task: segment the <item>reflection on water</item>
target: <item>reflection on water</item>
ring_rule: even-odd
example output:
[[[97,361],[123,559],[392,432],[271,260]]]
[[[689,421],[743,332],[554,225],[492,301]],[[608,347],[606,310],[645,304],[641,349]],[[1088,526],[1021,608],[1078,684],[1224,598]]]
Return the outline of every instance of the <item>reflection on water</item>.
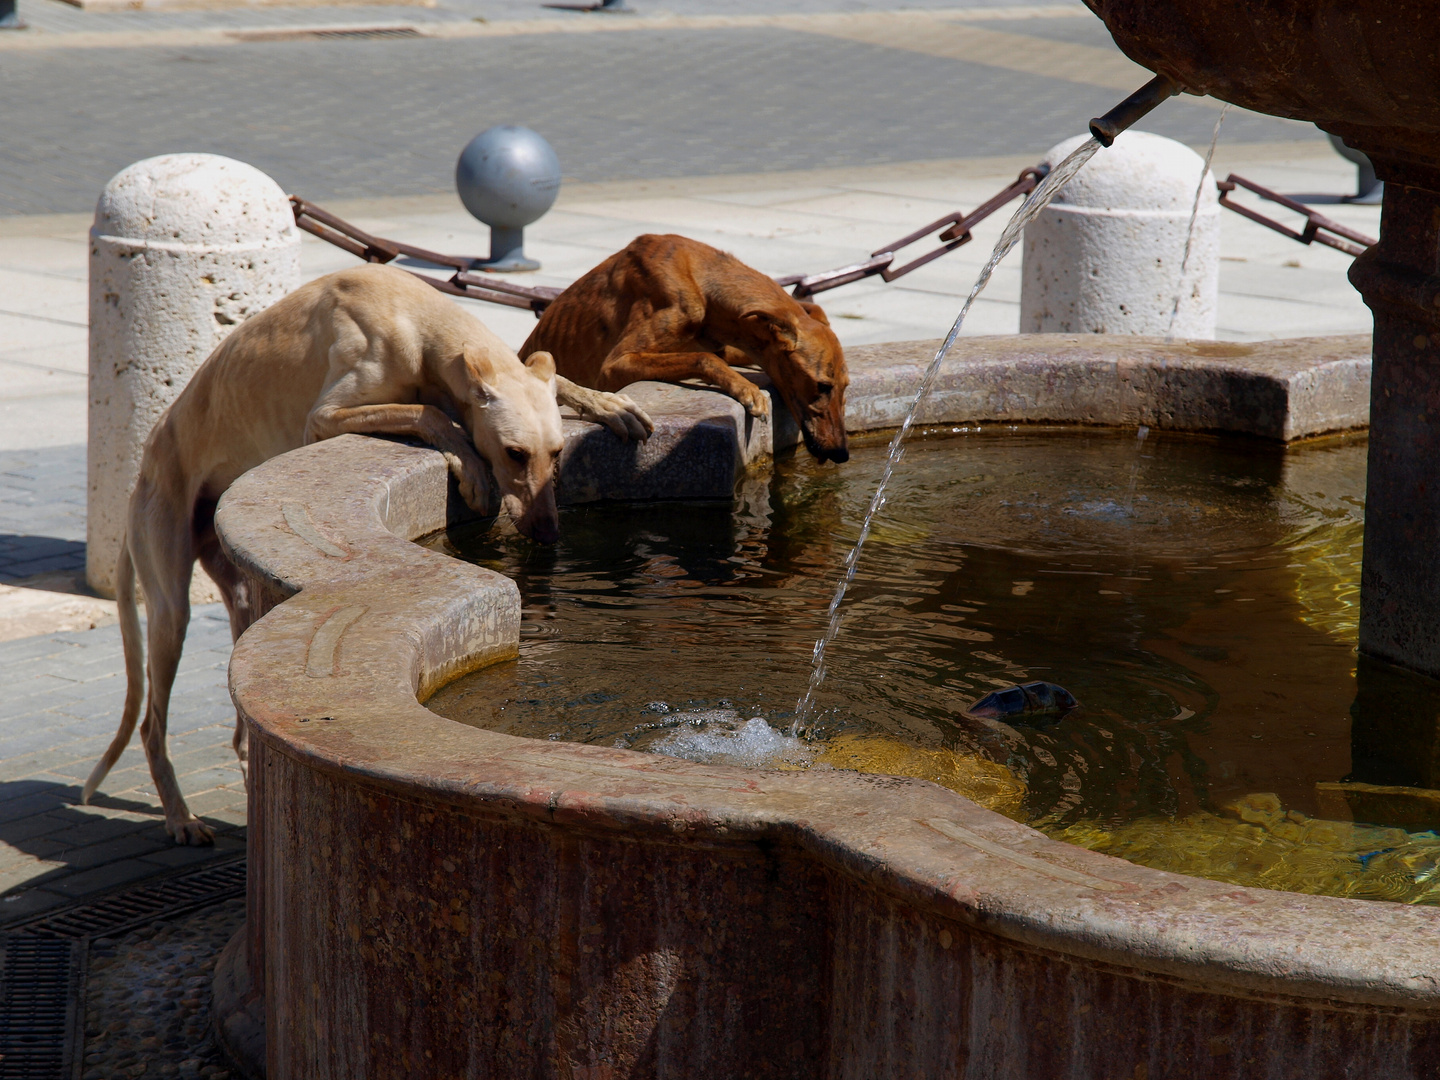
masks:
[[[1427,899],[1436,836],[1321,821],[1316,783],[1350,779],[1356,600],[1365,464],[1364,439],[1338,439],[1299,448],[1155,433],[996,431],[913,442],[870,541],[809,727],[809,743],[786,738],[836,572],[856,537],[884,458],[883,446],[859,446],[841,469],[798,456],[777,464],[773,477],[748,481],[737,504],[627,504],[566,510],[559,545],[543,550],[508,532],[455,532],[434,543],[516,579],[525,603],[520,659],[465,676],[428,701],[439,714],[501,731],[780,768],[852,768],[929,778],[1058,837],[1152,865],[1252,884],[1408,900]],[[1039,680],[1065,686],[1084,707],[1033,726],[966,714],[965,707],[994,689]]]

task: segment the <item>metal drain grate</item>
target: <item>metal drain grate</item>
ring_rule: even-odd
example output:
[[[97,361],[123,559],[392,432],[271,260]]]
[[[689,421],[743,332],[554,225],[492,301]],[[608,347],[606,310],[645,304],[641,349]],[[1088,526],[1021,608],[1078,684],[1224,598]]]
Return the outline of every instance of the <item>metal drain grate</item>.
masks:
[[[173,918],[245,894],[246,861],[244,856],[113,893],[96,900],[13,924],[0,937],[0,1080],[77,1080],[83,1058],[84,987],[90,937],[120,935],[157,920]]]
[[[81,1056],[77,1035],[83,1019],[83,996],[87,942],[19,935],[0,939],[0,1080],[69,1080],[78,1075]]]
[[[34,936],[76,939],[96,936],[121,934],[159,918],[171,918],[245,893],[246,863],[241,857],[224,863],[111,894],[100,899],[55,913],[42,915],[10,929]]]
[[[281,28],[257,30],[232,30],[227,35],[240,41],[257,42],[316,39],[372,39],[417,38],[426,36],[415,26],[383,26],[385,27]]]

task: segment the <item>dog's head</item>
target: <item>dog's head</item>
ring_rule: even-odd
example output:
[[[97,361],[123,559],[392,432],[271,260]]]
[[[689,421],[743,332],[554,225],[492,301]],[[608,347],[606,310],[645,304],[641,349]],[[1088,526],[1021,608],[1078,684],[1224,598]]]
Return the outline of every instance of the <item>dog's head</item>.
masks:
[[[535,352],[524,364],[484,365],[474,362],[467,349],[465,365],[470,376],[466,418],[472,440],[479,454],[489,463],[499,491],[502,506],[522,534],[541,543],[554,543],[560,535],[555,483],[563,441],[560,416],[556,398],[556,373],[552,355],[546,352]]]
[[[758,309],[741,316],[768,342],[762,353],[764,367],[785,404],[799,424],[807,450],[819,460],[848,461],[848,443],[845,426],[844,397],[849,380],[843,350],[822,309],[817,304],[793,300],[781,310]]]

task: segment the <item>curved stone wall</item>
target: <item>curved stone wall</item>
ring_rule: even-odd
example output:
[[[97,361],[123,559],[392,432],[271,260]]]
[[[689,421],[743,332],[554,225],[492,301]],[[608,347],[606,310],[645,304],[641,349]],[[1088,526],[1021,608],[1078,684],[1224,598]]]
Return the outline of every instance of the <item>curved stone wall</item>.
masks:
[[[448,722],[418,704],[427,692],[463,671],[516,653],[520,602],[511,581],[408,542],[445,524],[454,500],[438,453],[349,435],[282,456],[243,477],[224,498],[217,522],[227,551],[273,608],[235,647],[230,688],[251,730],[249,920],[216,978],[226,1044],[276,1080],[369,1077],[963,1077],[1008,1078],[1431,1076],[1440,1057],[1440,911],[1256,890],[1159,872],[1057,842],[924,781],[834,772],[773,772],[714,767],[602,747],[524,740]],[[1197,363],[1198,378],[1172,386],[1212,386],[1218,373]]]

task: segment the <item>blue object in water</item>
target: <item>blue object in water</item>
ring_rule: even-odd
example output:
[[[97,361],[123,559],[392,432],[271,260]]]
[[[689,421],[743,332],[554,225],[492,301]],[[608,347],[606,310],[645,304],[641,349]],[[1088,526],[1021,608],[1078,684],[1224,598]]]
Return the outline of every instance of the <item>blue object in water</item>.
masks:
[[[989,693],[981,698],[966,710],[969,714],[985,718],[1024,723],[1030,726],[1041,726],[1058,721],[1080,705],[1070,692],[1058,685],[1042,681],[1036,681]]]

